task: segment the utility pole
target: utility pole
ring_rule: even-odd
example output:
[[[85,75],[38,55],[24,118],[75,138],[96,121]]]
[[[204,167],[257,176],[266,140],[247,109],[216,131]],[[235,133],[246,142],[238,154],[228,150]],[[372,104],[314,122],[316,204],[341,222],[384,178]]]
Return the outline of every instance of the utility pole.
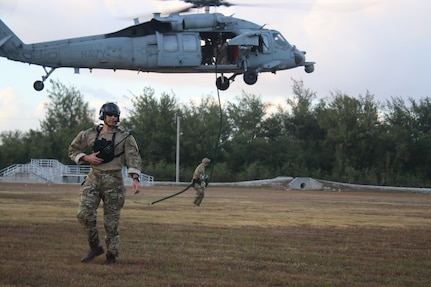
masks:
[[[177,116],[177,133],[176,150],[176,181],[178,184],[179,180],[179,175],[180,157],[180,118],[181,117]]]

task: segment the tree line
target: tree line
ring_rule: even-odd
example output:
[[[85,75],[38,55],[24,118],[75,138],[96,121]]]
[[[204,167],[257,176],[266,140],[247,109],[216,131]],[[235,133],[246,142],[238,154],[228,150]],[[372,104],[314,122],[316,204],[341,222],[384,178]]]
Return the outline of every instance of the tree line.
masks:
[[[199,103],[180,104],[174,94],[162,93],[157,97],[153,88],[146,87],[141,94],[130,96],[130,107],[119,107],[128,111],[129,116],[119,123],[132,132],[138,143],[143,160],[143,172],[154,176],[156,180],[175,180],[176,164],[177,119],[180,118],[180,181],[190,181],[193,170],[204,156],[213,159],[210,171],[211,180],[221,182],[262,179],[280,176],[308,176],[319,179],[361,184],[426,187],[430,186],[431,162],[431,101],[429,97],[418,100],[394,98],[380,104],[369,91],[355,98],[339,91],[331,93],[328,99],[317,100],[316,93],[304,87],[303,82],[292,80],[292,96],[286,99],[286,107],[277,106],[275,112],[268,112],[269,104],[262,101],[259,96],[243,92],[235,101],[220,105],[220,100],[209,95],[202,96]],[[67,156],[68,145],[79,131],[97,124],[94,117],[96,111],[90,109],[82,94],[76,89],[51,80],[45,118],[41,121],[39,130],[19,131],[5,131],[0,134],[0,169],[16,163],[27,163],[33,158],[43,158],[56,159],[65,164],[74,164]]]

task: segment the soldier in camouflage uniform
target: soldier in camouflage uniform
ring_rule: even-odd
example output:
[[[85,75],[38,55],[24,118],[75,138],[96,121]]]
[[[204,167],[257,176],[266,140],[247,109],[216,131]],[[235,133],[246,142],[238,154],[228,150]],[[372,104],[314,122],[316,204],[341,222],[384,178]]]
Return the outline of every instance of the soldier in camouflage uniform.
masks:
[[[205,189],[208,184],[208,177],[205,173],[205,169],[210,163],[210,159],[206,158],[204,158],[201,163],[196,168],[194,172],[192,180],[193,184],[193,187],[196,191],[196,197],[194,203],[196,206],[200,206],[201,203],[204,197],[204,193]]]
[[[125,201],[126,189],[123,183],[122,172],[123,166],[127,166],[129,175],[133,178],[132,186],[134,194],[139,193],[139,178],[141,171],[141,159],[135,138],[128,132],[117,126],[120,115],[120,108],[115,103],[106,103],[101,107],[98,119],[103,120],[104,124],[80,132],[71,143],[69,147],[69,157],[78,164],[85,162],[91,163],[91,170],[82,185],[80,191],[80,199],[77,217],[80,223],[84,226],[90,247],[89,253],[80,260],[85,263],[92,261],[95,257],[103,254],[104,250],[100,243],[96,221],[97,217],[97,209],[101,200],[103,201],[105,240],[107,250],[105,264],[111,264],[116,262],[116,258],[119,254],[119,247],[120,243],[119,228],[120,213]]]

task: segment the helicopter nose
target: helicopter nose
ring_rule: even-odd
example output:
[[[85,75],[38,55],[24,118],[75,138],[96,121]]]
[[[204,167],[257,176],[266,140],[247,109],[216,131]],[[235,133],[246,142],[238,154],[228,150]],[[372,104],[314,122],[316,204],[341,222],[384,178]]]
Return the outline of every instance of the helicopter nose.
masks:
[[[296,65],[301,65],[305,63],[305,53],[297,50],[297,51],[294,52],[294,57]]]

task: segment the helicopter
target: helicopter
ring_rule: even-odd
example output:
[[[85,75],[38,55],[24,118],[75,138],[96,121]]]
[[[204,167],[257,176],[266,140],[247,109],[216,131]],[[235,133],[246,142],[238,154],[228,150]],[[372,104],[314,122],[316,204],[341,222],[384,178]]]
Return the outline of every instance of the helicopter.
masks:
[[[210,7],[231,6],[235,4],[222,0],[183,0],[190,6],[163,17],[161,13],[154,13],[151,20],[141,23],[136,19],[133,25],[111,33],[30,44],[26,44],[0,19],[0,56],[15,61],[42,66],[45,73],[40,80],[35,81],[33,86],[36,91],[44,90],[44,83],[55,70],[62,67],[73,68],[77,74],[81,68],[96,69],[129,70],[141,72],[170,73],[216,73],[221,75],[216,78],[216,87],[220,90],[227,90],[238,75],[242,75],[244,82],[250,86],[257,82],[259,73],[267,72],[276,73],[277,71],[303,67],[306,73],[313,73],[315,62],[306,61],[305,52],[290,44],[278,30],[266,29],[262,26],[249,21],[218,13],[209,13]],[[205,8],[205,13],[183,14],[193,8]],[[228,78],[225,74],[231,74]]]

